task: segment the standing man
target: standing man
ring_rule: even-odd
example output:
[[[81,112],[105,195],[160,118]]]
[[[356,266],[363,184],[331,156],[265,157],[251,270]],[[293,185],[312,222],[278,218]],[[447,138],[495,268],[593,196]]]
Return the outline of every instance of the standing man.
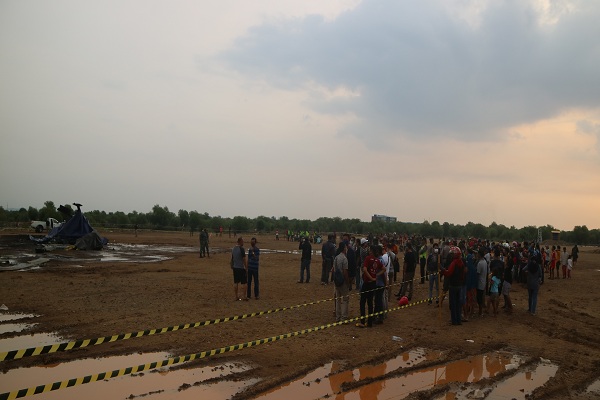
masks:
[[[242,237],[237,238],[237,245],[232,250],[231,263],[231,267],[233,271],[235,300],[237,301],[242,300],[242,295],[244,296],[244,300],[250,299],[246,297],[247,275],[248,264],[244,248],[244,242]]]
[[[485,258],[485,251],[482,247],[478,251],[478,262],[476,268],[478,277],[477,290],[477,295],[476,295],[478,307],[478,314],[481,318],[483,311],[483,307],[485,298],[485,294],[487,286],[488,270],[488,266],[487,262]]]
[[[427,259],[428,251],[427,241],[426,238],[423,238],[422,244],[419,250],[420,277],[421,276],[420,284],[424,284],[425,280],[429,280],[427,275],[426,274],[426,263]]]
[[[370,249],[369,254],[365,259],[362,271],[362,285],[360,293],[360,307],[361,321],[355,325],[361,328],[368,327],[372,327],[373,323],[373,302],[375,293],[377,273],[384,268],[379,259],[375,257],[376,251],[375,246],[371,246]],[[368,306],[368,315],[367,312],[366,306]]]
[[[449,280],[449,303],[451,314],[451,325],[461,325],[461,301],[460,297],[461,293],[461,288],[463,285],[466,272],[465,269],[466,269],[462,259],[462,251],[457,247],[452,246],[450,250],[449,255],[448,255],[452,260],[448,268],[449,269],[443,268],[439,271]]]
[[[210,258],[208,246],[209,239],[207,230],[205,228],[200,231],[199,239],[200,237],[200,258],[202,258],[206,255],[209,259]]]
[[[309,283],[310,279],[310,268],[312,252],[312,247],[308,238],[302,237],[299,245],[299,249],[302,250],[301,261],[300,278],[297,283],[305,283],[303,282]],[[306,270],[306,281],[304,281],[304,273]]]
[[[248,260],[247,289],[247,298],[251,298],[251,290],[252,282],[254,279],[254,295],[256,300],[260,299],[259,298],[259,264],[260,250],[256,245],[257,241],[254,236],[251,240],[251,244],[248,250]]]
[[[363,267],[365,260],[369,254],[369,244],[368,239],[364,238],[360,238],[360,246],[358,251],[357,264],[356,284],[357,290],[361,289],[363,281],[362,274],[363,276]]]
[[[349,287],[349,291],[352,290],[352,283],[355,278],[357,274],[356,261],[356,252],[354,246],[354,240],[349,236],[351,235],[346,233],[342,235],[343,241],[346,245],[346,257],[348,260],[348,265]]]
[[[322,264],[321,285],[328,285],[330,278],[329,276],[333,266],[333,260],[335,256],[336,248],[334,241],[334,235],[328,234],[328,239],[322,246]]]
[[[432,305],[433,295],[433,288],[435,284],[436,304],[439,304],[439,251],[438,244],[434,242],[431,252],[428,257],[427,262],[427,272],[430,276],[429,283],[429,297],[428,304]]]
[[[417,260],[411,243],[409,242],[407,245],[407,249],[404,257],[403,274],[403,279],[401,291],[399,298],[405,296],[407,288],[408,286],[408,298],[410,302],[413,292],[413,286]]]
[[[348,272],[348,260],[346,254],[347,254],[348,246],[345,241],[339,242],[338,253],[339,253],[335,258],[333,264],[333,272],[334,276],[343,276],[343,281],[335,280],[336,318],[336,322],[340,322],[348,319],[348,311],[350,279]]]

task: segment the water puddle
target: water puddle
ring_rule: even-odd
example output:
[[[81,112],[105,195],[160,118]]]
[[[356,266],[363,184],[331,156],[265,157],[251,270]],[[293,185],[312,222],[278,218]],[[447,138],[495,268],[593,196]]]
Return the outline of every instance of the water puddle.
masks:
[[[494,389],[489,393],[488,398],[499,399],[506,399],[508,400],[515,399],[519,400],[528,398],[531,393],[537,388],[542,386],[555,375],[558,369],[557,365],[550,363],[541,363],[532,368],[528,368],[524,371],[519,372],[496,385]]]
[[[61,343],[65,341],[63,338],[61,338],[55,334],[49,333],[36,333],[34,334],[28,334],[0,340],[0,351],[5,352],[7,351],[18,350],[34,347],[38,347]]]
[[[357,399],[388,398],[401,399],[416,391],[428,390],[438,385],[443,385],[449,383],[473,383],[485,378],[493,377],[501,372],[518,367],[523,362],[520,356],[504,353],[494,353],[475,356],[449,363],[445,365],[428,368],[412,372],[402,376],[374,382],[337,396],[336,399]]]
[[[0,314],[0,323],[22,319],[29,318],[34,318],[39,316],[32,314],[14,313],[12,314]]]
[[[598,379],[589,386],[588,387],[586,391],[588,393],[593,393],[600,394],[600,379]]]
[[[30,329],[37,325],[38,324],[16,323],[8,323],[6,324],[0,324],[0,335],[6,333],[22,332]]]
[[[241,381],[233,381],[227,378],[252,369],[244,364],[231,362],[221,365],[185,369],[185,366],[165,367],[157,370],[100,381],[36,395],[36,399],[45,400],[71,398],[84,398],[88,400],[138,398],[157,400],[178,398],[178,400],[206,398],[224,399],[232,396],[247,386],[255,384],[258,380],[252,379]],[[11,391],[56,382],[147,363],[163,360],[170,356],[167,352],[128,355],[94,359],[87,359],[57,364],[15,369],[0,375],[0,385],[3,391]],[[218,380],[205,383],[209,379]]]
[[[324,397],[329,394],[339,392],[343,383],[357,382],[362,380],[381,376],[399,369],[416,365],[424,361],[430,361],[439,357],[441,352],[429,352],[421,348],[403,353],[397,357],[375,366],[371,365],[358,368],[357,369],[338,372],[344,365],[340,361],[335,361],[325,364],[324,366],[313,371],[301,378],[267,392],[256,398],[261,400],[286,398],[286,400],[301,399],[312,399]]]

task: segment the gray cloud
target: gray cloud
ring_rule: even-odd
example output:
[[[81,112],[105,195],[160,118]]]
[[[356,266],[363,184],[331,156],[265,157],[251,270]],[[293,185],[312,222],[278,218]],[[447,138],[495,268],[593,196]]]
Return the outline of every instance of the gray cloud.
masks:
[[[593,2],[576,2],[576,8],[561,14],[554,24],[544,23],[531,3],[523,1],[486,2],[476,25],[448,13],[442,1],[404,2],[385,1],[368,1],[330,21],[317,16],[267,23],[253,28],[222,56],[232,68],[280,87],[295,90],[315,83],[333,90],[340,87],[358,92],[361,96],[325,100],[316,96],[311,105],[315,111],[327,114],[353,113],[360,121],[346,128],[350,134],[394,135],[401,134],[416,137],[444,136],[462,140],[498,140],[508,127],[552,117],[563,111],[575,108],[595,108],[600,106],[599,44],[600,30],[600,4]]]

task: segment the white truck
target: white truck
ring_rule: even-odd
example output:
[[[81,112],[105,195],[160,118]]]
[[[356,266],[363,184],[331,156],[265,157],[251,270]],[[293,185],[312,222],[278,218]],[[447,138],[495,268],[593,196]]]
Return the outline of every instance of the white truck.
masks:
[[[43,232],[45,230],[51,231],[53,228],[62,225],[62,223],[57,220],[53,218],[49,218],[45,221],[31,221],[30,227],[34,229],[37,233]]]

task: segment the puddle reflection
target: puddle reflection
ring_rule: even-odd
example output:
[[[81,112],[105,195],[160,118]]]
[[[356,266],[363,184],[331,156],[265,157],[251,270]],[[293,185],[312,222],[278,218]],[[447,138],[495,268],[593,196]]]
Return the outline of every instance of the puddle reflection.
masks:
[[[39,316],[32,314],[13,313],[15,314],[0,314],[0,323],[3,322],[11,321],[28,318],[34,318]]]
[[[442,366],[433,367],[413,372],[403,376],[380,381],[361,387],[349,392],[337,395],[336,399],[359,399],[363,400],[381,397],[399,399],[403,398],[416,391],[428,390],[436,386],[454,382],[461,383],[473,383],[485,378],[493,377],[499,373],[505,371],[507,366],[510,365],[509,369],[523,362],[519,356],[501,353],[495,353],[470,357],[466,359],[452,362]]]
[[[10,338],[0,340],[0,351],[6,351],[19,350],[34,347],[40,347],[42,346],[56,344],[64,342],[65,340],[54,334],[48,333],[37,333],[35,334],[28,334]]]
[[[600,394],[600,379],[598,379],[589,386],[588,387],[586,391],[588,393],[593,393]]]
[[[10,332],[20,332],[28,330],[32,328],[38,324],[32,323],[8,323],[6,324],[0,324],[0,334],[2,334]]]
[[[342,384],[349,382],[354,382],[386,374],[401,368],[409,367],[420,363],[424,361],[432,360],[440,356],[441,352],[428,352],[423,349],[417,349],[403,353],[397,357],[378,365],[371,365],[347,371],[337,372],[343,368],[343,364],[338,361],[334,361],[326,364],[322,367],[315,370],[303,377],[283,386],[264,393],[256,398],[261,400],[272,399],[278,399],[285,398],[286,400],[301,399],[310,399],[319,398],[331,393],[336,393],[340,391]]]
[[[233,381],[225,380],[207,384],[193,385],[214,378],[224,377],[249,370],[252,368],[240,363],[228,363],[221,365],[186,369],[181,367],[174,370],[164,367],[158,370],[145,372],[82,385],[36,395],[36,399],[45,400],[71,398],[79,398],[93,400],[111,398],[131,399],[140,398],[157,400],[177,398],[179,400],[205,398],[228,398],[249,385],[255,384],[258,380]],[[57,364],[15,369],[0,375],[0,385],[3,391],[11,391],[80,377],[166,359],[170,355],[165,352],[160,352],[92,359],[87,359]]]
[[[557,365],[549,363],[543,363],[535,366],[534,370],[530,369],[525,371],[516,373],[515,375],[497,384],[493,390],[489,393],[488,398],[499,399],[526,399],[537,388],[542,386],[550,379],[555,376],[558,369]]]

